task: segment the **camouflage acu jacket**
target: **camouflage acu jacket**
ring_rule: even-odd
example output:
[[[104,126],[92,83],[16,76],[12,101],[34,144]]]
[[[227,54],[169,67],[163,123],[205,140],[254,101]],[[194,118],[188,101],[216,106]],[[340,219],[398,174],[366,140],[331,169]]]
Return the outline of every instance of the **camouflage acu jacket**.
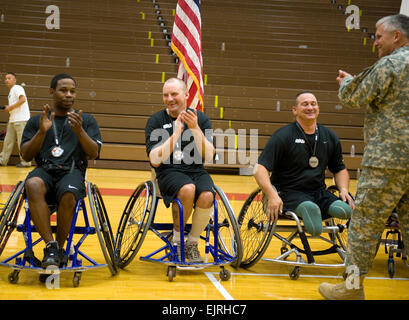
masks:
[[[408,170],[409,166],[409,46],[398,48],[391,54],[380,59],[372,66],[366,69],[357,76],[346,78],[341,84],[338,95],[342,104],[351,108],[366,108],[364,128],[364,139],[366,144],[363,158],[362,165],[383,168],[401,169]]]

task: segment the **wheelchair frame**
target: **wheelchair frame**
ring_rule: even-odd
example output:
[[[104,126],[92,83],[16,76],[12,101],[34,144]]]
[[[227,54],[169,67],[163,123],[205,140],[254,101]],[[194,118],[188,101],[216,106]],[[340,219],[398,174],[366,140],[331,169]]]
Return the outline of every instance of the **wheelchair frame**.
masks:
[[[4,249],[11,234],[15,229],[23,234],[26,247],[18,252],[0,262],[0,266],[5,266],[13,269],[8,278],[9,282],[14,284],[18,282],[19,278],[19,274],[21,270],[30,270],[35,271],[40,274],[40,281],[45,282],[49,275],[64,272],[74,272],[73,281],[74,288],[79,286],[82,272],[94,268],[107,266],[113,276],[118,272],[114,254],[111,228],[101,196],[96,186],[90,183],[87,184],[87,190],[90,206],[95,227],[90,226],[84,198],[77,201],[63,257],[62,264],[59,268],[54,267],[45,269],[41,267],[41,262],[35,257],[33,249],[37,244],[43,241],[41,237],[33,241],[33,233],[37,232],[35,226],[31,224],[30,214],[27,200],[24,194],[24,181],[19,181],[14,188],[7,202],[2,211],[0,218],[0,255]],[[81,251],[80,247],[88,236],[92,234],[97,234],[99,241],[106,263],[102,264],[98,263]],[[17,220],[24,203],[25,215],[23,224],[18,224]],[[76,226],[78,215],[82,209],[83,214],[84,226]],[[74,245],[73,235],[82,235],[80,239]],[[83,265],[81,257],[84,258],[91,265]],[[56,226],[52,225],[52,232],[56,233]],[[14,259],[15,263],[10,262]]]
[[[295,267],[290,271],[289,275],[292,280],[298,279],[301,266],[316,267],[329,267],[334,268],[345,267],[344,263],[346,247],[346,241],[339,235],[347,228],[347,224],[337,224],[334,218],[323,220],[324,224],[322,234],[327,234],[329,239],[322,236],[314,237],[307,236],[304,230],[300,220],[294,212],[290,211],[285,212],[278,220],[294,221],[296,224],[278,224],[277,220],[270,224],[264,211],[263,195],[260,188],[256,188],[248,197],[242,207],[238,218],[243,246],[243,258],[240,267],[249,268],[255,264],[261,259],[268,247],[273,236],[280,240],[282,243],[279,256],[273,259],[269,258],[263,258],[263,260],[289,265]],[[331,253],[337,253],[343,262],[338,264],[324,264],[315,262],[315,256],[325,255]],[[312,251],[307,238],[318,238],[331,245],[328,249]],[[291,241],[297,237],[301,240],[302,248],[296,245]],[[291,254],[295,254],[295,261],[288,261],[287,259]],[[279,234],[284,233],[291,233],[286,237]],[[253,201],[258,203],[252,207]],[[303,257],[302,254],[306,256],[306,261]]]
[[[393,278],[395,273],[395,262],[394,257],[401,258],[406,265],[409,266],[409,262],[407,257],[406,250],[404,250],[404,245],[400,229],[399,218],[397,212],[393,211],[386,223],[385,229],[387,230],[384,239],[379,239],[378,245],[376,251],[377,253],[380,245],[384,245],[384,252],[388,255],[387,266],[388,273],[390,278]]]
[[[154,220],[159,199],[154,181],[150,180],[139,185],[135,190],[128,201],[120,221],[115,239],[116,251],[120,267],[124,268],[132,261],[139,250],[148,231],[153,233],[164,242],[163,246],[149,254],[139,258],[143,261],[162,263],[167,265],[167,276],[169,281],[173,281],[176,275],[176,269],[199,269],[210,266],[221,266],[220,276],[221,280],[229,280],[231,272],[223,267],[229,264],[237,267],[241,258],[242,248],[236,218],[224,192],[215,185],[216,195],[214,202],[214,215],[205,229],[207,235],[199,237],[205,241],[205,261],[201,263],[192,263],[185,261],[184,240],[185,234],[191,229],[191,224],[186,224],[183,228],[183,210],[181,202],[177,199],[173,200],[178,204],[181,232],[180,261],[177,252],[177,247],[172,244],[170,240],[173,229],[173,223],[155,223]],[[226,242],[221,235],[225,229],[230,236],[231,244]],[[220,223],[221,209],[217,199],[218,196],[225,210],[225,215]],[[209,255],[213,256],[213,262],[209,262]],[[209,240],[213,233],[213,241]],[[133,227],[135,232],[129,232]],[[135,211],[134,206],[138,206]]]

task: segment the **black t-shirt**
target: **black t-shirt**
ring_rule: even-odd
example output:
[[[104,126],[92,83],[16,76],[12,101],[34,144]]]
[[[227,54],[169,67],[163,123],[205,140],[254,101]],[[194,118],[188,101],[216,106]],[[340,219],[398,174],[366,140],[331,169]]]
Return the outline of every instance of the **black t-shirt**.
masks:
[[[333,173],[337,173],[345,168],[342,155],[341,145],[339,139],[331,129],[318,124],[318,139],[316,149],[316,155],[319,160],[319,165],[315,168],[310,167],[309,160],[313,153],[315,138],[315,133],[311,135],[304,135],[301,128],[295,122],[279,129],[271,136],[259,158],[258,163],[264,166],[271,174],[270,181],[279,191],[285,190],[315,191],[325,188],[325,172],[326,166]],[[304,141],[306,136],[308,141]]]
[[[67,167],[71,167],[74,159],[77,168],[84,169],[88,166],[87,157],[81,146],[76,134],[72,130],[67,121],[67,116],[55,116],[53,123],[55,127],[60,146],[64,151],[60,157],[55,157],[51,154],[51,150],[56,146],[55,135],[52,126],[47,132],[44,141],[39,153],[34,157],[38,167],[39,166],[50,164]],[[95,119],[92,115],[86,113],[82,113],[82,126],[90,138],[94,140],[98,146],[98,153],[100,150],[102,143],[99,127]],[[39,129],[41,115],[37,115],[29,119],[24,129],[21,142],[21,146],[26,142],[32,139]]]
[[[170,168],[180,170],[191,172],[199,171],[204,169],[203,165],[203,161],[197,150],[191,130],[185,125],[181,138],[180,138],[174,151],[167,160],[155,169],[157,175]],[[146,150],[148,156],[152,149],[161,145],[173,134],[173,129],[175,118],[172,118],[164,109],[152,115],[145,128]],[[213,142],[211,123],[208,117],[202,111],[197,111],[198,123],[199,126],[208,141]],[[179,159],[182,152],[183,154],[183,159]],[[178,152],[180,156],[176,156]]]

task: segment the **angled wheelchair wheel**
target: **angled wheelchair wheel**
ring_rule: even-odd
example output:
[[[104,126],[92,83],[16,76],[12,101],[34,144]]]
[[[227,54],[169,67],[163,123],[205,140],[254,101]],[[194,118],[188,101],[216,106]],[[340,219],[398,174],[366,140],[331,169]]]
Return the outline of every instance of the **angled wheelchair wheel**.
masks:
[[[155,213],[157,203],[156,190],[153,181],[148,181],[138,185],[132,194],[128,201],[121,218],[115,240],[115,251],[118,258],[118,264],[120,268],[124,268],[132,261],[139,250],[148,231],[152,222],[153,217]]]
[[[238,221],[241,239],[243,247],[243,254],[240,266],[246,268],[250,267],[257,263],[267,249],[273,235],[272,228],[272,224],[269,222],[265,213],[266,199],[264,199],[261,189],[257,189],[248,196],[239,213]]]
[[[107,212],[102,198],[97,186],[89,182],[87,185],[87,189],[90,207],[96,231],[105,260],[112,275],[116,275],[118,271],[117,264],[117,260],[115,256],[114,249],[114,239],[111,226],[109,220]]]
[[[215,185],[216,197],[217,204],[218,210],[218,240],[219,250],[229,256],[233,259],[231,263],[232,267],[238,267],[240,263],[242,255],[243,250],[238,226],[237,219],[225,194],[219,187]]]
[[[11,234],[17,226],[17,221],[19,213],[24,203],[24,181],[19,181],[15,186],[12,191],[0,215],[0,256],[3,251]]]

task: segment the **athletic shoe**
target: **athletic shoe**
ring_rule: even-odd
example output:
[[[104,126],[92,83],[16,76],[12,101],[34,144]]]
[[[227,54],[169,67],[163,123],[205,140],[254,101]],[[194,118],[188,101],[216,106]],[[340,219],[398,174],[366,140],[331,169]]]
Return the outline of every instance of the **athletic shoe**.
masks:
[[[186,242],[185,253],[187,259],[192,263],[203,263],[203,259],[200,254],[198,248],[198,243],[188,242]]]
[[[45,248],[44,249],[44,257],[42,261],[42,267],[46,269],[47,267],[52,266],[59,268],[61,260],[61,251],[57,242],[58,241],[51,241],[47,243]]]

